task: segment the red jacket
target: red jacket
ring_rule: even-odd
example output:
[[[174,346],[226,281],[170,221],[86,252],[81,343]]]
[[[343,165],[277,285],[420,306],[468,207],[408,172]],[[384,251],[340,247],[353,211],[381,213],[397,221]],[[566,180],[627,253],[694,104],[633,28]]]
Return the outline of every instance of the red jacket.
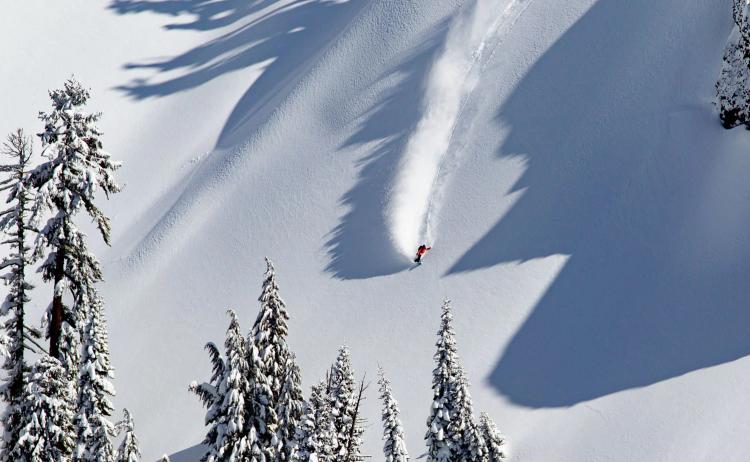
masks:
[[[417,255],[419,255],[421,256],[427,253],[427,251],[431,249],[431,247],[428,247],[424,245],[420,245],[417,251]]]

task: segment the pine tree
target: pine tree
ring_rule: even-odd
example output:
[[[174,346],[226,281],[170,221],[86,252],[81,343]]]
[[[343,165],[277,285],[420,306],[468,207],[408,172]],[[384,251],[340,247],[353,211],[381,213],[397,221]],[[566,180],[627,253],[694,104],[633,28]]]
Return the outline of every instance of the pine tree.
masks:
[[[357,416],[358,412],[358,402],[361,397],[356,391],[356,382],[351,362],[351,355],[348,346],[342,346],[336,361],[331,369],[330,382],[329,386],[332,412],[334,417],[334,424],[337,434],[338,445],[336,451],[339,460],[347,462],[354,462],[362,460],[361,449],[364,429]]]
[[[719,114],[723,127],[730,128],[744,124],[750,126],[750,24],[748,20],[748,0],[733,0],[733,7],[732,11],[735,26],[727,44],[723,58],[723,65],[719,79],[716,84],[717,97],[719,109]]]
[[[117,434],[124,433],[123,439],[118,449],[115,459],[116,462],[138,462],[141,457],[138,440],[134,432],[134,424],[132,415],[127,409],[123,409],[123,419],[115,424],[115,431]]]
[[[453,318],[449,300],[445,300],[442,307],[441,324],[438,334],[437,350],[434,356],[436,367],[433,371],[433,403],[430,416],[427,421],[428,431],[425,437],[428,448],[427,461],[474,462],[488,462],[487,449],[479,427],[474,416],[468,381],[462,368],[458,357],[454,331],[452,325]]]
[[[252,462],[269,462],[274,460],[276,444],[272,439],[276,432],[270,432],[266,426],[266,421],[275,421],[275,417],[269,417],[267,413],[275,411],[269,399],[271,393],[267,378],[263,372],[263,363],[260,352],[254,342],[254,338],[249,336],[245,349],[247,368],[246,380],[248,388],[248,400],[245,410],[245,432]]]
[[[277,411],[278,420],[279,424],[277,434],[277,438],[280,443],[280,449],[277,455],[277,460],[282,461],[290,461],[294,449],[296,428],[302,417],[303,410],[305,403],[302,390],[300,372],[299,368],[296,364],[294,354],[290,354],[287,362],[284,382],[281,388],[281,393],[278,400]]]
[[[27,244],[27,223],[28,209],[31,199],[25,183],[27,178],[28,165],[32,152],[30,139],[26,137],[22,130],[9,134],[2,153],[12,158],[11,163],[0,165],[0,171],[9,173],[6,179],[0,182],[0,191],[7,191],[8,195],[6,202],[9,206],[0,213],[0,229],[6,236],[4,240],[10,247],[10,252],[0,263],[0,268],[8,272],[1,277],[9,288],[0,310],[0,316],[7,317],[3,323],[6,340],[6,357],[3,367],[7,374],[4,383],[0,389],[0,395],[5,404],[2,416],[3,436],[0,451],[0,462],[10,462],[14,460],[11,454],[18,444],[21,430],[27,423],[24,408],[25,377],[28,371],[24,356],[26,337],[34,336],[34,332],[26,330],[24,325],[25,307],[29,300],[28,293],[34,288],[25,280],[31,258]]]
[[[252,379],[254,409],[249,410],[254,418],[261,445],[268,460],[284,461],[288,459],[288,448],[291,442],[289,436],[294,434],[299,417],[299,412],[293,409],[300,404],[301,389],[299,383],[291,386],[298,388],[282,399],[283,389],[290,373],[294,373],[297,368],[286,341],[288,330],[287,322],[289,318],[285,304],[280,296],[273,263],[266,257],[267,267],[261,293],[259,297],[260,309],[248,339],[249,353],[249,362],[255,372]],[[293,403],[285,401],[288,397],[297,401]],[[283,419],[281,413],[287,413]]]
[[[338,462],[341,460],[337,457],[336,448],[340,445],[335,425],[335,417],[334,412],[331,406],[331,399],[325,390],[325,386],[321,381],[317,395],[313,392],[311,399],[315,404],[316,412],[316,433],[318,444],[318,462]]]
[[[114,451],[110,438],[114,433],[114,426],[108,418],[115,412],[109,398],[116,393],[110,379],[114,377],[110,364],[106,323],[103,312],[103,303],[99,295],[92,291],[92,303],[88,320],[84,330],[81,363],[79,370],[77,415],[76,414],[77,444],[74,460],[84,462],[109,462],[113,460]]]
[[[380,396],[383,406],[382,414],[384,447],[383,448],[385,458],[385,462],[408,462],[409,456],[406,447],[404,431],[402,423],[400,419],[400,412],[397,401],[393,398],[390,382],[388,381],[382,368],[379,368],[379,374]]]
[[[213,375],[210,382],[199,385],[192,384],[191,388],[201,399],[208,409],[206,416],[206,424],[210,427],[203,443],[208,450],[201,460],[205,462],[244,461],[260,460],[251,455],[252,446],[251,441],[255,437],[252,427],[248,433],[245,419],[248,402],[249,385],[247,381],[248,367],[246,360],[246,346],[235,311],[229,310],[230,324],[227,330],[225,342],[225,360],[223,360],[217,348],[211,343],[206,345],[213,364]]]
[[[86,319],[90,301],[90,289],[102,279],[101,268],[95,256],[90,253],[85,242],[85,236],[77,227],[74,218],[83,209],[92,218],[105,242],[109,245],[110,221],[95,204],[95,194],[99,189],[107,196],[120,190],[112,174],[121,165],[111,160],[109,154],[102,149],[101,132],[94,126],[101,114],[92,114],[82,111],[91,94],[79,82],[71,78],[59,89],[48,92],[52,102],[52,111],[38,115],[46,127],[40,135],[43,146],[43,154],[48,160],[31,171],[30,180],[37,192],[32,209],[32,222],[37,223],[47,218],[37,238],[35,249],[36,256],[45,258],[41,268],[44,279],[54,283],[53,300],[47,314],[48,336],[50,341],[49,354],[60,360],[73,381],[78,364],[79,332],[81,322]],[[64,298],[66,291],[72,295],[72,306],[66,306]]]
[[[451,434],[455,435],[458,442],[459,451],[459,455],[456,461],[467,462],[488,462],[487,449],[478,425],[474,417],[472,401],[469,391],[469,384],[465,374],[459,366],[456,388],[454,389],[452,399],[454,407],[453,417],[449,426]]]
[[[430,415],[427,421],[428,429],[425,437],[428,447],[427,458],[428,462],[455,462],[461,460],[463,436],[460,432],[458,410],[454,401],[461,372],[452,322],[452,316],[449,299],[443,303],[441,319],[441,326],[438,332],[437,350],[434,357],[437,364],[433,372],[433,402]]]
[[[506,443],[505,439],[501,434],[488,414],[482,412],[480,420],[480,428],[487,450],[489,462],[502,462],[507,460],[507,453],[505,449]]]
[[[305,404],[302,417],[296,431],[295,440],[295,449],[292,454],[292,462],[341,462],[335,453],[339,444],[337,440],[337,433],[334,423],[334,418],[331,407],[331,400],[327,390],[327,383],[324,381],[313,387],[309,401]]]
[[[291,460],[295,462],[308,462],[312,460],[314,462],[317,460],[318,447],[316,423],[316,410],[314,402],[311,396],[311,400],[304,405],[302,415],[296,430],[294,448],[291,455]],[[313,393],[316,392],[314,386]]]
[[[355,395],[353,413],[351,414],[349,430],[347,434],[348,441],[346,448],[347,456],[345,462],[361,462],[367,458],[361,452],[363,441],[364,426],[366,421],[362,416],[362,403],[365,398],[365,392],[368,387],[365,383],[365,377],[363,376],[358,389]]]
[[[67,372],[57,359],[44,354],[34,365],[29,375],[26,400],[26,409],[29,414],[28,424],[24,427],[17,449],[14,453],[15,460],[29,462],[69,462],[74,445],[74,432],[73,417],[75,410],[70,404],[73,391]]]

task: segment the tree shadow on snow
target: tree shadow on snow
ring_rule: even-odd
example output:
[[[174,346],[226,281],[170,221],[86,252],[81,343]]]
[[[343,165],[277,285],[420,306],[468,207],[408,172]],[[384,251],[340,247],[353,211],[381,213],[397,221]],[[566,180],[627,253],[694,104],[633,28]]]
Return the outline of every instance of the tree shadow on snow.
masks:
[[[408,138],[421,117],[425,81],[435,56],[444,43],[448,31],[447,22],[437,27],[435,32],[416,49],[398,67],[378,77],[376,84],[388,83],[388,88],[377,99],[377,104],[369,108],[360,116],[364,120],[354,134],[341,146],[340,150],[367,143],[375,142],[374,146],[356,165],[360,169],[356,185],[346,193],[340,201],[349,209],[331,233],[326,245],[330,260],[326,270],[341,279],[360,279],[392,274],[411,267],[410,260],[396,251],[391,241],[384,214],[388,192]]]
[[[336,1],[332,0],[296,0],[289,2],[268,0],[114,0],[109,7],[120,14],[149,12],[182,18],[187,16],[193,20],[166,25],[166,29],[208,31],[226,27],[225,33],[199,46],[173,57],[141,63],[129,63],[124,66],[129,69],[149,69],[156,72],[151,79],[138,78],[118,88],[133,98],[140,99],[165,96],[194,88],[225,74],[259,64],[265,65],[263,72],[240,99],[226,122],[217,142],[218,147],[227,147],[235,140],[232,135],[257,117],[263,118],[287,92],[304,74],[304,70],[314,63],[320,51],[325,49],[348,23],[349,19],[366,4],[363,0]],[[160,74],[170,74],[163,79]]]
[[[746,356],[750,351],[750,206],[750,157],[746,131],[723,132],[709,104],[698,99],[711,97],[711,83],[718,71],[724,42],[731,26],[729,1],[721,7],[697,0],[633,1],[600,0],[535,63],[502,108],[498,118],[512,127],[501,152],[528,155],[527,169],[513,189],[526,189],[514,207],[448,271],[458,273],[557,254],[569,255],[568,261],[504,351],[489,379],[492,385],[516,403],[532,407],[567,406],[620,391],[651,384]]]

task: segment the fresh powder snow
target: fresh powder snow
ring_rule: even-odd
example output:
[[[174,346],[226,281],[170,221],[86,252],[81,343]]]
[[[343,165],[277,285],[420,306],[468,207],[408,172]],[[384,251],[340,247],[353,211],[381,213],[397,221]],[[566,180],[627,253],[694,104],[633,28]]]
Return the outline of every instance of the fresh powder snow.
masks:
[[[201,458],[205,410],[188,387],[212,376],[203,345],[223,342],[230,308],[246,334],[257,317],[266,256],[271,257],[289,318],[287,340],[300,368],[306,398],[347,344],[356,378],[376,382],[379,364],[386,369],[412,461],[423,455],[432,395],[433,357],[443,298],[451,298],[456,342],[474,408],[492,417],[513,461],[745,461],[750,381],[750,283],[750,136],[744,128],[722,129],[714,102],[724,49],[733,27],[732,1],[678,0],[468,0],[255,0],[102,0],[4,2],[0,15],[3,101],[0,135],[22,127],[29,135],[44,131],[37,112],[51,110],[47,93],[73,76],[89,88],[108,152],[124,163],[116,175],[124,190],[100,206],[112,221],[111,248],[103,244],[86,218],[79,221],[102,265],[111,364],[115,370],[113,408],[131,410],[144,461],[194,462]],[[363,402],[363,453],[382,461],[381,404],[374,384]],[[28,320],[36,326],[51,297],[51,288],[36,278]],[[434,245],[421,267],[411,270],[417,244]],[[36,374],[58,374],[53,364],[42,364]]]

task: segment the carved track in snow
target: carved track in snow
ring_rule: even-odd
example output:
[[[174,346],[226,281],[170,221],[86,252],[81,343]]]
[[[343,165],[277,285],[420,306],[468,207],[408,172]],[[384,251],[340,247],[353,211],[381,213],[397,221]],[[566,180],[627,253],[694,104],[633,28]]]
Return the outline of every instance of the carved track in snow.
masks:
[[[461,134],[457,132],[458,124],[470,100],[485,67],[491,61],[506,35],[532,0],[511,0],[498,13],[492,2],[478,0],[470,8],[460,14],[451,26],[444,48],[434,63],[427,79],[422,118],[407,143],[391,192],[386,214],[392,241],[399,252],[410,257],[420,243],[435,243],[437,220],[447,179],[445,173],[446,162],[459,154],[461,150]]]

